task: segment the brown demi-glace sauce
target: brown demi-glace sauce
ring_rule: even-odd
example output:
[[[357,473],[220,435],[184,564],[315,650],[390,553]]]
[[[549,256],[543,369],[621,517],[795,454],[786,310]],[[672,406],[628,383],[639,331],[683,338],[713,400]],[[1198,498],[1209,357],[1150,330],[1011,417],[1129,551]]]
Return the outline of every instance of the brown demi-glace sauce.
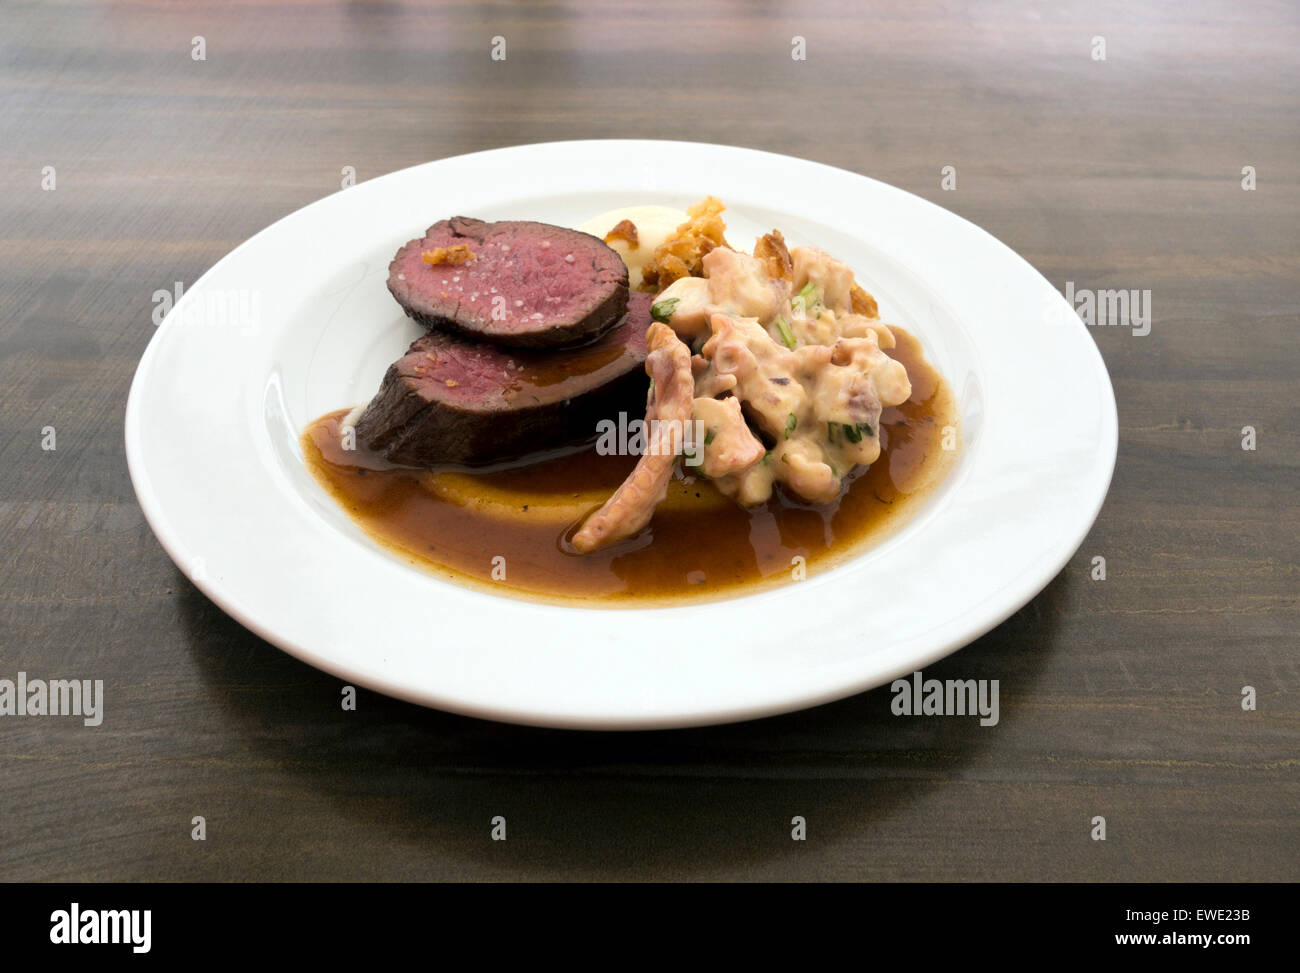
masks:
[[[569,528],[608,497],[635,465],[636,457],[599,456],[593,448],[493,472],[424,471],[396,468],[362,449],[343,450],[338,433],[346,408],[312,422],[302,437],[303,454],[314,476],[369,535],[404,558],[445,578],[497,593],[538,600],[580,602],[599,607],[639,607],[740,595],[794,580],[798,556],[808,577],[844,560],[901,523],[904,511],[935,487],[949,471],[954,451],[941,448],[945,425],[956,427],[955,405],[949,387],[924,359],[917,339],[895,326],[896,347],[887,353],[905,365],[912,384],[912,397],[901,406],[886,408],[881,417],[882,454],[876,463],[849,476],[837,503],[815,507],[783,495],[779,487],[768,503],[745,510],[719,495],[707,480],[678,471],[649,528],[639,536],[584,557],[562,552],[559,541]]]

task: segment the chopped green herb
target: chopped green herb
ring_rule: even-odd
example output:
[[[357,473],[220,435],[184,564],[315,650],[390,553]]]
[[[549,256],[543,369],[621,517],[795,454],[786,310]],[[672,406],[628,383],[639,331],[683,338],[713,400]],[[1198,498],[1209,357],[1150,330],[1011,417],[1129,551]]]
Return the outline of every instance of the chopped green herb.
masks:
[[[859,423],[855,425],[851,424],[841,424],[844,434],[851,442],[856,443],[861,442],[864,434],[869,438],[875,435],[872,426],[868,423]]]
[[[770,457],[772,453],[772,450],[766,450],[761,462],[766,464],[770,462]]]
[[[810,281],[797,293],[796,297],[804,302],[805,307],[817,303],[818,286],[814,283]]]
[[[704,440],[704,444],[706,447],[712,443],[716,436],[717,431],[716,428],[710,428],[707,432]]]
[[[827,425],[828,426],[827,435],[828,441],[832,442],[832,443],[836,441],[836,424],[828,422]]]
[[[788,323],[783,317],[778,315],[773,322],[779,333],[782,341],[787,347],[792,349],[796,347],[797,341]]]
[[[797,427],[797,419],[794,413],[790,413],[787,420],[785,432],[787,438]]]
[[[668,323],[670,318],[674,312],[676,306],[680,300],[679,298],[669,298],[652,304],[651,311],[651,315],[654,320],[664,323]]]
[[[786,453],[783,452],[780,458],[782,462],[788,465],[790,462]]]

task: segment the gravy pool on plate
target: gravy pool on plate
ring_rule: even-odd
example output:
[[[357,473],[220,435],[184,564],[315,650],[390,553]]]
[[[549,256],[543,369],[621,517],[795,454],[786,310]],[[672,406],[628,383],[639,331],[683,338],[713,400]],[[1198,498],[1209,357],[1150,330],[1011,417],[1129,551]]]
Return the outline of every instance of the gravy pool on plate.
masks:
[[[880,421],[881,457],[847,477],[837,503],[810,506],[779,491],[758,507],[742,508],[718,493],[707,480],[678,470],[646,533],[579,558],[560,546],[565,533],[612,492],[633,467],[637,457],[601,456],[592,448],[488,472],[459,469],[417,470],[396,467],[365,450],[343,450],[338,429],[347,409],[318,418],[302,436],[303,454],[315,478],[366,533],[397,555],[444,578],[497,593],[543,601],[578,601],[597,606],[628,607],[718,599],[793,582],[801,565],[808,577],[864,550],[904,523],[911,510],[948,474],[955,452],[943,448],[944,427],[956,427],[956,408],[949,386],[924,358],[918,340],[894,326],[896,345],[886,353],[906,367],[913,388],[907,402],[884,409]]]

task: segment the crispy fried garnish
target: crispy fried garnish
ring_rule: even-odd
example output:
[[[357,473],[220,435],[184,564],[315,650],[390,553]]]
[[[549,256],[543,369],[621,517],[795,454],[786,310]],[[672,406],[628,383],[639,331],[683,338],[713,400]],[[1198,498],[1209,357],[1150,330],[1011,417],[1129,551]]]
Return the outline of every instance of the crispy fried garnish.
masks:
[[[692,268],[680,258],[673,254],[667,254],[658,259],[657,280],[650,290],[656,292],[663,290],[667,285],[683,277],[699,276],[691,272]],[[646,283],[643,269],[643,287]]]
[[[853,312],[868,318],[879,318],[877,303],[874,298],[859,285],[855,282],[850,290],[851,308]]]
[[[639,242],[637,228],[630,220],[624,219],[615,225],[604,237],[604,242],[608,244],[615,239],[623,239],[628,245],[629,249],[634,250],[638,248]]]
[[[659,246],[642,270],[642,291],[659,292],[681,277],[692,276],[703,277],[702,261],[704,256],[718,246],[729,247],[724,235],[726,227],[721,215],[726,207],[719,199],[709,196],[687,208],[688,220],[677,227],[672,236]]]
[[[774,279],[793,280],[793,262],[782,235],[779,230],[774,229],[771,233],[766,234],[756,242],[753,255],[762,262],[768,276]]]
[[[438,247],[433,250],[422,252],[422,261],[427,264],[434,265],[459,265],[476,258],[474,254],[467,245],[458,244],[447,247]]]

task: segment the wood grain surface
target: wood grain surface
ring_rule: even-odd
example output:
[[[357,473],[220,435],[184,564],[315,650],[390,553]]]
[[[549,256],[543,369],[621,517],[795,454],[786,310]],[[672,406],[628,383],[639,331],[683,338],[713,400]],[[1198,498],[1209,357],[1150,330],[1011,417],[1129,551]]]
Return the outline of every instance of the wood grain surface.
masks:
[[[1300,14],[1293,3],[1033,3],[669,2],[605,3],[6,3],[0,13],[0,674],[104,679],[104,723],[0,716],[0,880],[287,879],[1294,880],[1300,876],[1300,668],[1297,664],[1297,306],[1300,301]],[[950,208],[1006,242],[1059,287],[1151,290],[1151,334],[1092,327],[1117,391],[1121,441],[1113,486],[1096,526],[1068,566],[1027,608],[926,675],[1000,680],[1001,723],[891,717],[887,688],[786,717],[694,731],[602,734],[518,728],[433,712],[362,691],[357,713],[340,711],[339,683],[254,637],[212,605],[169,560],[142,519],[126,469],[121,423],[130,379],[152,332],[153,291],[196,279],[228,250],[280,217],[337,190],[344,165],[363,180],[430,159],[509,144],[599,137],[655,137],[727,143],[783,152],[869,174]],[[508,818],[508,841],[489,840],[492,816]],[[807,818],[808,841],[791,841],[792,816]],[[1107,558],[1107,580],[1090,580],[1091,559]],[[207,818],[207,841],[191,840],[193,816]],[[1242,711],[1242,687],[1256,687],[1258,710]],[[806,37],[807,60],[791,59],[792,36]],[[1107,841],[1090,839],[1095,815],[1107,819]],[[489,57],[495,35],[507,38],[507,60]],[[958,173],[954,192],[939,188],[946,165]],[[1257,449],[1242,449],[1243,426],[1257,429]],[[56,427],[57,449],[40,448],[45,426]]]

